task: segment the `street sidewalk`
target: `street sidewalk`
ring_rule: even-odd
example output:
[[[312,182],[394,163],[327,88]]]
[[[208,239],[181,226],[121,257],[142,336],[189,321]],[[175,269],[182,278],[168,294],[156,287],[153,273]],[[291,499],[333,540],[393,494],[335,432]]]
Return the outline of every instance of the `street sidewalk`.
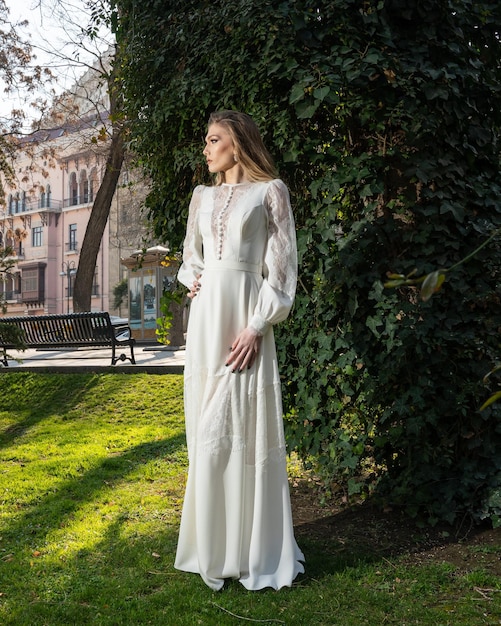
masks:
[[[184,347],[172,347],[159,344],[143,344],[139,343],[134,346],[135,366],[128,360],[118,361],[116,365],[111,365],[112,349],[104,348],[54,349],[29,349],[23,352],[12,350],[7,351],[10,356],[20,359],[20,361],[9,359],[7,368],[0,364],[0,374],[17,371],[58,372],[78,372],[150,373],[158,374],[169,373],[182,374],[184,370]],[[122,350],[119,346],[116,351],[116,355],[120,356]],[[130,351],[124,347],[123,352],[129,357]]]

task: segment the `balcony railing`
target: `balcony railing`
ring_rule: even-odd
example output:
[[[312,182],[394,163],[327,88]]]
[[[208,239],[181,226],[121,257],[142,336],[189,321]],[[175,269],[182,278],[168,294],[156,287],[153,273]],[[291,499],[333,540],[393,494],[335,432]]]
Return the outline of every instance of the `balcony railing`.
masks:
[[[25,255],[25,247],[18,244],[14,244],[10,246],[12,250],[12,254],[11,254],[3,260],[16,261],[23,260]]]
[[[75,206],[91,204],[95,200],[91,194],[85,194],[83,195],[78,195],[72,196],[63,200],[63,207],[66,208],[71,206]]]
[[[21,301],[21,293],[17,291],[6,291],[4,292],[0,292],[0,298],[7,302],[11,302],[20,303]]]
[[[66,252],[71,252],[78,253],[79,251],[78,243],[71,241],[73,242],[69,242],[65,243],[65,248]]]
[[[22,202],[21,201],[12,203],[8,208],[8,215],[16,215],[22,213],[41,211],[60,212],[63,205],[63,202],[59,200],[47,199],[43,200],[39,199],[37,200]]]

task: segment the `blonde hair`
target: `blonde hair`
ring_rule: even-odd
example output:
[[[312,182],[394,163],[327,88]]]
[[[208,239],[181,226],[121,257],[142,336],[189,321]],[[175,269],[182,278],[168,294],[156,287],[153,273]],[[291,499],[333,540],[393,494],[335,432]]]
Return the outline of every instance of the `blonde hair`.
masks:
[[[212,112],[209,118],[208,125],[217,124],[224,126],[230,135],[235,149],[235,155],[244,171],[245,177],[252,182],[272,180],[278,176],[273,159],[264,144],[257,125],[249,115],[237,111],[227,110]],[[216,186],[225,182],[224,172],[218,172],[216,176]]]

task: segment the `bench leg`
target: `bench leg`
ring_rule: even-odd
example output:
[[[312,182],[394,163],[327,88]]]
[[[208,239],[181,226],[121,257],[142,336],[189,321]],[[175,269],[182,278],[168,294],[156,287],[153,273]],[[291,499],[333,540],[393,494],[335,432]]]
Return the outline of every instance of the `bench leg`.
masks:
[[[136,363],[134,355],[133,346],[133,344],[129,344],[130,351],[132,356],[128,357],[122,353],[117,358],[116,353],[116,348],[115,344],[113,344],[112,349],[112,365],[114,365],[119,361],[125,361],[127,358],[131,361],[132,365]]]

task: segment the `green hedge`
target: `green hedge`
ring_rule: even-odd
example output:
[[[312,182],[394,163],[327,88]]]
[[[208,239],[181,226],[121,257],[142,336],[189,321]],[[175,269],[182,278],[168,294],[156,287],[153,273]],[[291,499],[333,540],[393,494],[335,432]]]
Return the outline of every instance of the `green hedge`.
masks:
[[[501,430],[497,403],[480,413],[479,407],[490,392],[481,381],[499,357],[500,299],[498,239],[448,275],[440,294],[423,303],[416,288],[384,288],[387,272],[422,274],[457,263],[479,246],[501,224],[499,135],[501,117],[499,2],[382,0],[376,1],[333,0],[285,2],[187,2],[119,0],[118,37],[131,132],[130,144],[154,182],[148,205],[157,233],[176,247],[181,243],[191,189],[206,178],[201,148],[208,112],[224,106],[246,110],[256,118],[292,192],[298,230],[300,277],[294,313],[278,330],[289,445],[318,468],[330,489],[342,484],[349,494],[371,495],[434,523],[467,515],[500,523]]]

